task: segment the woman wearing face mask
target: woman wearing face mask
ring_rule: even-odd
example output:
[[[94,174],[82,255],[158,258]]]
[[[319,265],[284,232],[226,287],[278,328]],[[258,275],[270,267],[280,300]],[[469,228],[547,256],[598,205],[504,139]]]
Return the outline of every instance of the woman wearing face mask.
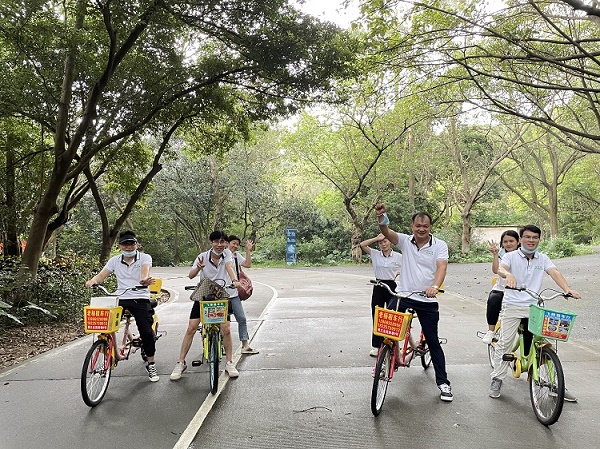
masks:
[[[240,285],[234,271],[232,254],[228,248],[227,236],[223,231],[215,230],[210,234],[211,248],[197,256],[188,275],[191,280],[197,276],[201,279],[206,278],[216,281],[232,279],[233,288],[225,288],[230,298],[238,296],[236,288]],[[174,381],[179,380],[187,367],[185,359],[189,351],[200,321],[200,303],[195,301],[191,311],[187,328],[181,346],[179,358],[170,377]],[[226,323],[221,324],[221,329],[227,362],[225,366],[225,370],[231,378],[238,377],[239,373],[233,362],[233,351],[229,317]],[[228,315],[231,315],[231,307],[228,307]]]
[[[101,284],[110,274],[114,273],[117,279],[119,292],[139,285],[148,286],[155,280],[149,275],[152,264],[152,259],[150,255],[138,251],[139,246],[136,234],[132,231],[124,231],[119,234],[118,243],[121,254],[111,258],[100,272],[86,282],[85,286],[89,288],[96,284]],[[150,381],[155,382],[159,380],[154,360],[155,350],[155,342],[152,329],[153,313],[150,303],[150,293],[148,289],[137,291],[127,290],[119,298],[119,305],[131,312],[135,319],[144,347],[148,362],[146,368]]]

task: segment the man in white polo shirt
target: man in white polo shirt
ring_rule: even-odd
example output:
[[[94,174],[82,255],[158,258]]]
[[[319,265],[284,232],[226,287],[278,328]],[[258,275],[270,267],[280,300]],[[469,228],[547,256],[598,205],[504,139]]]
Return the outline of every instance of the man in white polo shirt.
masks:
[[[413,215],[411,222],[412,235],[397,233],[388,227],[389,222],[384,204],[379,203],[375,208],[381,232],[391,243],[396,245],[400,248],[403,257],[402,268],[396,291],[408,295],[400,299],[399,310],[404,311],[408,308],[415,309],[429,348],[436,375],[436,383],[440,391],[440,397],[442,401],[451,402],[453,397],[445,366],[445,356],[438,338],[439,306],[437,299],[440,287],[444,282],[449,258],[447,244],[443,241],[434,237],[431,233],[431,216],[424,211]],[[409,295],[414,291],[423,291],[425,295],[415,294]],[[387,308],[395,308],[395,303],[393,299]]]
[[[151,255],[138,251],[139,245],[134,231],[124,231],[119,234],[118,243],[121,253],[109,259],[104,268],[97,274],[86,282],[85,286],[89,288],[96,284],[101,284],[110,274],[115,273],[118,285],[117,291],[122,291],[139,285],[150,286],[154,280],[150,275],[150,269],[152,265]],[[153,318],[153,312],[150,302],[150,293],[148,289],[138,291],[129,290],[119,296],[119,303],[124,309],[128,309],[134,317],[141,337],[148,362],[146,368],[150,382],[155,382],[159,380],[154,358],[155,352],[155,340],[152,328]]]
[[[520,324],[522,320],[529,317],[529,306],[537,301],[524,291],[510,290],[524,285],[529,289],[539,293],[543,282],[544,273],[547,273],[564,292],[572,294],[574,298],[580,298],[580,294],[576,291],[571,289],[563,275],[557,269],[548,256],[537,251],[541,236],[541,231],[536,225],[527,225],[520,230],[520,248],[504,255],[498,269],[498,275],[506,280],[502,309],[500,317],[502,321],[500,336],[495,348],[494,369],[491,375],[492,380],[489,392],[489,396],[493,398],[499,398],[502,383],[510,366],[510,361],[502,361],[503,354],[510,352]],[[566,400],[575,401],[574,397],[570,398]],[[528,354],[530,348],[525,348]]]

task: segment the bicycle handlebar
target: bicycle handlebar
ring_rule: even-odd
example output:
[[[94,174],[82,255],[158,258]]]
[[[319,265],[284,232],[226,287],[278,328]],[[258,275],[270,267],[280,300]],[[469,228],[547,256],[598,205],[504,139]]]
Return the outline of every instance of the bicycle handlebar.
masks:
[[[388,284],[385,283],[380,280],[369,280],[370,284],[377,286],[386,288],[392,295],[398,298],[409,297],[414,294],[417,294],[425,296],[426,295],[425,291],[414,291],[396,292],[391,289]],[[439,289],[438,292],[440,293],[444,293],[444,289]]]
[[[198,286],[194,285],[184,286],[185,291],[186,290],[196,290],[194,289]],[[232,284],[230,285],[224,285],[223,288],[228,289],[235,289],[236,287]]]
[[[146,289],[148,289],[148,286],[144,286],[140,285],[124,289],[118,293],[114,292],[109,292],[103,285],[99,284],[94,284],[90,287],[95,290],[99,290],[101,291],[108,296],[120,296],[124,294],[125,292],[130,291],[136,291]]]
[[[536,299],[538,306],[542,306],[545,301],[549,301],[561,296],[566,299],[574,297],[571,293],[567,293],[558,291],[551,288],[547,288],[543,290],[539,293],[524,286],[520,287],[511,287],[505,286],[506,289],[518,291],[525,292],[534,299]],[[542,294],[547,291],[556,292],[549,296],[543,296]]]

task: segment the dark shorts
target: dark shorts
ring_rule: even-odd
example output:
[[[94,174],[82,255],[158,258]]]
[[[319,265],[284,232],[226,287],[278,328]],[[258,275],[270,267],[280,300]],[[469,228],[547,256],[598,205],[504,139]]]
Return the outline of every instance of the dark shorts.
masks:
[[[192,307],[189,319],[191,320],[194,319],[200,319],[200,301],[194,301],[193,307]],[[232,309],[231,304],[229,304],[227,310],[228,308],[228,312],[227,321],[230,321],[230,318],[232,313]]]

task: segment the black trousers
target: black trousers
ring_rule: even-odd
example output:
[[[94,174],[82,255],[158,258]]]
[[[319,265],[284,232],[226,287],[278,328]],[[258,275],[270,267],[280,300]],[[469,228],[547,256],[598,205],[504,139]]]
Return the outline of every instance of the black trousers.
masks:
[[[153,317],[154,312],[148,299],[127,299],[125,300],[120,300],[119,305],[130,312],[135,319],[137,328],[143,343],[144,351],[148,357],[154,357],[156,349],[154,334],[152,329]]]

